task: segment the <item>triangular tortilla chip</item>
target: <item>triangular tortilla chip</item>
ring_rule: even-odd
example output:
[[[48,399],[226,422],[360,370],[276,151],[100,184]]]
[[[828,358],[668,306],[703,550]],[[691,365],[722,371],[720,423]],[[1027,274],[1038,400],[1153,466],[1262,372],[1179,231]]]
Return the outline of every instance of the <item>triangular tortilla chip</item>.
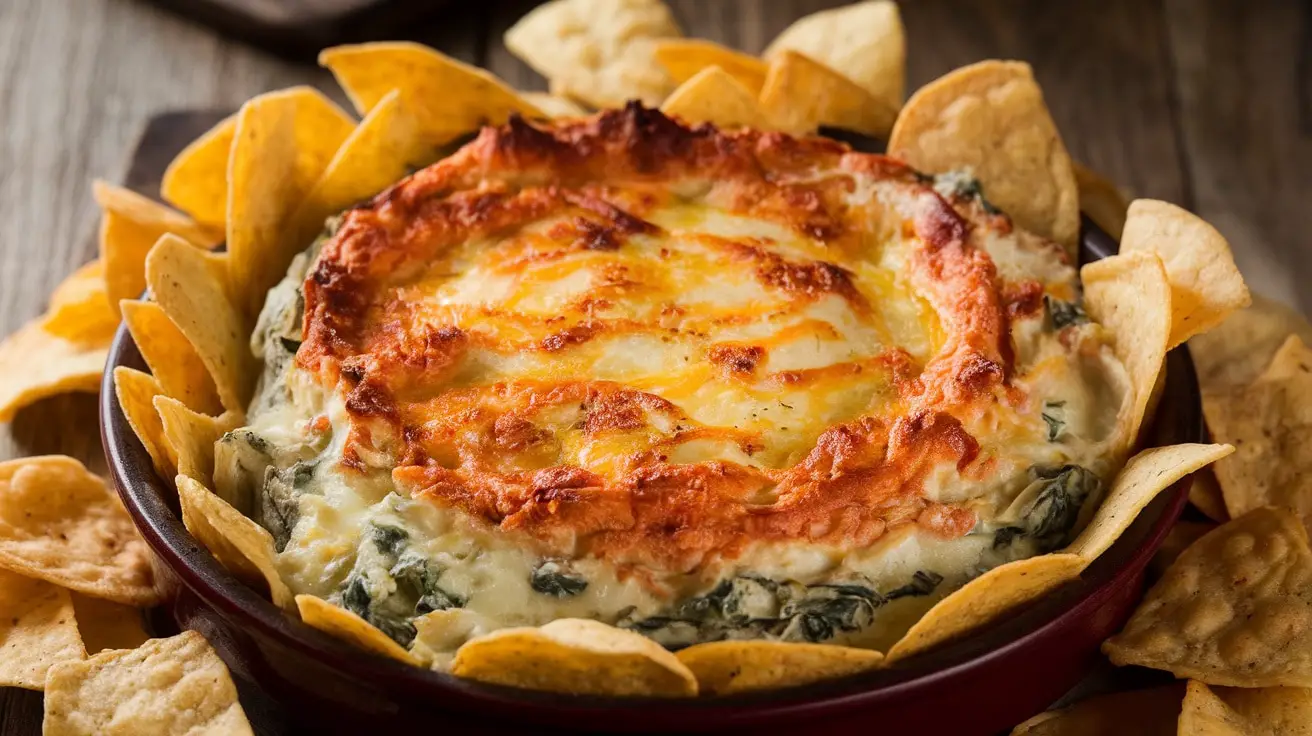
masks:
[[[770,128],[770,122],[758,103],[754,95],[718,66],[712,66],[704,69],[675,90],[661,107],[661,111],[668,115],[680,118],[689,124],[710,123],[721,128],[746,127],[764,129]]]
[[[822,644],[757,640],[753,641],[721,641],[698,644],[680,651],[675,655],[696,677],[699,695],[718,695],[795,686],[851,675],[877,667],[883,660],[883,654],[872,650]]]
[[[49,397],[72,392],[98,392],[109,347],[109,340],[86,343],[75,343],[52,334],[44,328],[44,318],[38,318],[7,337],[0,344],[0,422],[11,421],[19,409]]]
[[[222,405],[213,378],[193,346],[157,303],[125,300],[120,304],[123,317],[142,357],[165,394],[180,401],[195,411],[209,414],[222,412]]]
[[[794,51],[784,50],[772,59],[759,100],[760,106],[774,127],[796,135],[811,134],[820,124],[880,137],[887,136],[897,115],[897,109],[875,99],[866,90],[827,66]]]
[[[289,609],[295,605],[293,595],[281,578],[276,568],[274,542],[268,531],[243,515],[200,483],[190,477],[179,475],[176,479],[184,525],[230,573],[256,589],[267,589],[274,604]]]
[[[768,67],[766,62],[758,58],[704,39],[690,39],[675,38],[658,40],[655,45],[655,57],[657,62],[662,65],[676,83],[682,85],[709,67],[718,67],[743,87],[754,98],[760,94],[766,78]]]
[[[156,473],[163,479],[172,478],[177,472],[177,458],[172,447],[164,438],[162,423],[153,400],[162,393],[159,383],[148,374],[122,366],[114,368],[114,380],[118,402],[134,432],[151,457]]]
[[[241,412],[229,411],[216,417],[194,412],[176,399],[159,394],[152,399],[160,421],[162,437],[176,459],[176,472],[192,478],[210,488],[213,482],[215,443],[227,432],[235,429],[243,423],[244,417]]]
[[[1312,344],[1312,325],[1300,314],[1286,305],[1253,293],[1251,306],[1234,312],[1215,328],[1189,339],[1189,348],[1197,370],[1200,384],[1205,392],[1249,384],[1261,374],[1290,334],[1297,334],[1305,344]]]
[[[44,688],[47,671],[56,663],[83,660],[86,655],[75,618],[73,605],[68,591],[50,583],[0,569],[0,685],[37,690]]]
[[[164,172],[161,185],[161,195],[163,199],[188,214],[201,224],[218,229],[224,228],[226,220],[227,178],[227,166],[236,123],[235,115],[225,119],[190,144],[174,158]]]
[[[58,285],[51,296],[42,327],[51,334],[71,342],[83,344],[108,344],[112,339],[119,321],[117,314],[110,306],[106,290],[104,264],[99,260],[95,260],[82,266]]]

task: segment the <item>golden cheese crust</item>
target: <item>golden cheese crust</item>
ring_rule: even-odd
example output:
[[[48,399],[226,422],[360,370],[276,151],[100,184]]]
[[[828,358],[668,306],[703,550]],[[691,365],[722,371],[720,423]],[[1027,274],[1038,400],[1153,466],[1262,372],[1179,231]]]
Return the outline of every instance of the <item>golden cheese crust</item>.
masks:
[[[944,199],[925,178],[884,156],[857,153],[831,140],[683,125],[637,104],[551,127],[514,119],[346,214],[304,281],[305,337],[296,365],[343,398],[351,421],[342,461],[348,468],[389,467],[398,489],[486,520],[549,555],[596,555],[629,570],[688,571],[715,559],[733,559],[754,542],[805,540],[850,548],[868,546],[895,527],[912,523],[949,539],[971,531],[978,514],[966,499],[933,500],[926,491],[927,478],[947,466],[962,479],[985,480],[1005,463],[978,430],[1033,404],[1018,381],[1012,325],[1042,312],[1044,294],[1073,299],[1073,280],[1003,276],[985,247],[989,238],[1014,237],[1009,220],[967,196]],[[1060,247],[1024,233],[1025,247],[1066,266]]]

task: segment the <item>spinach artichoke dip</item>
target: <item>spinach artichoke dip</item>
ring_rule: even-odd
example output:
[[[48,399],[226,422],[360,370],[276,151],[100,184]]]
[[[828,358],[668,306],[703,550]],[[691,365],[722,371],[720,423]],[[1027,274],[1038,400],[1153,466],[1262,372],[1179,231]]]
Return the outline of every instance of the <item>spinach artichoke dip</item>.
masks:
[[[1077,269],[1061,245],[1020,230],[984,200],[968,175],[926,177],[887,157],[858,153],[828,139],[688,126],[638,105],[552,125],[512,120],[335,219],[269,294],[251,344],[265,368],[245,426],[224,436],[217,446],[216,480],[228,498],[245,497],[275,541],[279,572],[294,592],[313,594],[361,615],[424,662],[440,669],[469,638],[506,627],[585,617],[644,634],[670,649],[727,638],[819,642],[885,649],[938,600],[993,566],[1061,548],[1095,509],[1114,466],[1117,420],[1129,388],[1104,330],[1081,311]]]

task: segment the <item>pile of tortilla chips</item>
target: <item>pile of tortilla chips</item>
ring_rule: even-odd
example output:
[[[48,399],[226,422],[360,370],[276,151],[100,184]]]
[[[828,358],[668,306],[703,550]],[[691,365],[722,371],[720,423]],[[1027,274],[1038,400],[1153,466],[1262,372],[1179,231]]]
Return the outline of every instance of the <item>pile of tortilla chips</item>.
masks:
[[[473,637],[445,664],[457,677],[572,693],[685,697],[784,687],[886,667],[976,631],[1078,578],[1163,489],[1215,461],[1217,481],[1195,494],[1198,507],[1225,526],[1182,525],[1158,563],[1163,576],[1125,631],[1106,646],[1115,661],[1158,667],[1192,680],[1187,686],[1113,696],[1035,718],[1018,733],[1100,732],[1110,709],[1242,733],[1306,715],[1312,674],[1312,560],[1303,526],[1312,510],[1299,470],[1312,462],[1301,433],[1312,433],[1312,354],[1291,333],[1312,337],[1312,327],[1260,300],[1253,306],[1224,239],[1202,220],[1171,204],[1143,199],[1128,205],[1114,186],[1071,160],[1028,64],[988,60],[949,73],[904,99],[905,40],[895,4],[871,0],[801,18],[758,57],[683,35],[660,0],[553,0],[531,12],[506,33],[506,46],[547,77],[552,94],[519,93],[488,73],[412,43],[376,43],[327,49],[319,58],[343,86],[359,120],[307,86],[261,94],[185,149],[167,169],[159,195],[179,210],[101,183],[101,256],[58,287],[44,315],[0,344],[0,380],[0,419],[47,395],[97,389],[110,337],[122,318],[151,371],[118,367],[113,378],[122,408],[162,477],[175,481],[185,525],[231,573],[307,624],[381,655],[416,665],[420,660],[354,614],[312,596],[293,595],[276,572],[272,537],[249,517],[254,499],[216,494],[214,442],[241,424],[259,371],[247,343],[264,296],[330,215],[376,194],[407,173],[444,156],[463,135],[512,117],[575,117],[636,98],[689,122],[814,134],[822,125],[888,138],[889,153],[930,174],[964,170],[979,181],[986,197],[1023,227],[1074,248],[1082,210],[1122,239],[1122,254],[1083,267],[1084,308],[1106,331],[1130,379],[1114,450],[1124,464],[1099,508],[1067,549],[995,568],[943,599],[886,653],[840,646],[757,641],[709,642],[672,654],[644,637],[593,621],[571,619]],[[24,687],[47,686],[47,727],[53,733],[92,733],[111,721],[176,733],[199,729],[248,730],[225,669],[201,638],[190,634],[85,658],[94,647],[141,643],[126,627],[93,634],[81,621],[123,621],[98,599],[145,606],[156,596],[140,540],[104,484],[65,458],[34,458],[1,465],[0,531],[0,601],[12,611],[13,632],[0,650],[0,672]],[[1198,351],[1215,443],[1134,451],[1162,386],[1166,352],[1190,340]],[[456,635],[455,617],[425,622],[417,642]],[[135,679],[152,683],[146,695],[123,697]],[[59,503],[22,506],[35,493]]]

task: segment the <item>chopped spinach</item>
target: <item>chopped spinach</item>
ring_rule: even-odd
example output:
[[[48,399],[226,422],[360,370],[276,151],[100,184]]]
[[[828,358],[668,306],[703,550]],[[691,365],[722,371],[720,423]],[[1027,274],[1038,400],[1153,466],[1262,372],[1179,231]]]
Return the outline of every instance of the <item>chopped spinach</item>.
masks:
[[[913,574],[912,581],[886,594],[885,598],[890,600],[902,597],[913,596],[923,596],[931,594],[943,580],[943,576],[931,571],[918,571]]]
[[[429,560],[416,554],[407,554],[402,556],[389,572],[397,584],[398,593],[403,596],[405,601],[414,600],[412,608],[415,615],[421,615],[432,611],[463,607],[466,603],[465,599],[442,588],[438,583],[442,570],[431,564]]]
[[[1018,526],[1008,526],[997,529],[994,533],[992,548],[996,550],[1010,546],[1015,539],[1022,537],[1026,534],[1026,529]]]
[[[266,467],[260,506],[260,523],[272,534],[277,552],[283,551],[290,539],[291,533],[299,516],[299,497],[300,493],[295,484],[296,470],[300,462],[280,472],[273,466]]]
[[[374,524],[372,530],[371,538],[374,544],[381,553],[393,557],[398,555],[402,546],[408,539],[408,534],[405,530],[395,526]]]
[[[992,215],[998,214],[1002,211],[992,204],[984,197],[982,186],[978,179],[962,172],[949,172],[933,177],[934,187],[939,194],[948,199],[959,198],[973,199],[979,203],[986,213]]]
[[[1065,414],[1065,401],[1045,401],[1041,417],[1048,427],[1047,438],[1048,442],[1055,442],[1060,436],[1066,427]]]
[[[1027,538],[1033,541],[1039,553],[1046,553],[1065,545],[1087,499],[1101,488],[1101,480],[1092,471],[1077,465],[1033,466],[1029,472],[1031,482],[1024,493],[1032,493],[1033,497],[1023,512],[1019,523],[995,530],[993,547],[997,549],[1012,544],[1016,539]]]
[[[533,590],[539,593],[559,598],[571,597],[582,593],[588,586],[587,580],[570,570],[564,565],[555,561],[546,561],[533,570],[530,575],[530,584]]]
[[[278,340],[283,350],[293,355],[297,353],[300,348],[302,341],[284,337],[279,337]]]
[[[1060,330],[1068,326],[1086,324],[1089,320],[1088,316],[1078,303],[1058,300],[1046,295],[1044,299],[1045,307],[1054,330]]]

